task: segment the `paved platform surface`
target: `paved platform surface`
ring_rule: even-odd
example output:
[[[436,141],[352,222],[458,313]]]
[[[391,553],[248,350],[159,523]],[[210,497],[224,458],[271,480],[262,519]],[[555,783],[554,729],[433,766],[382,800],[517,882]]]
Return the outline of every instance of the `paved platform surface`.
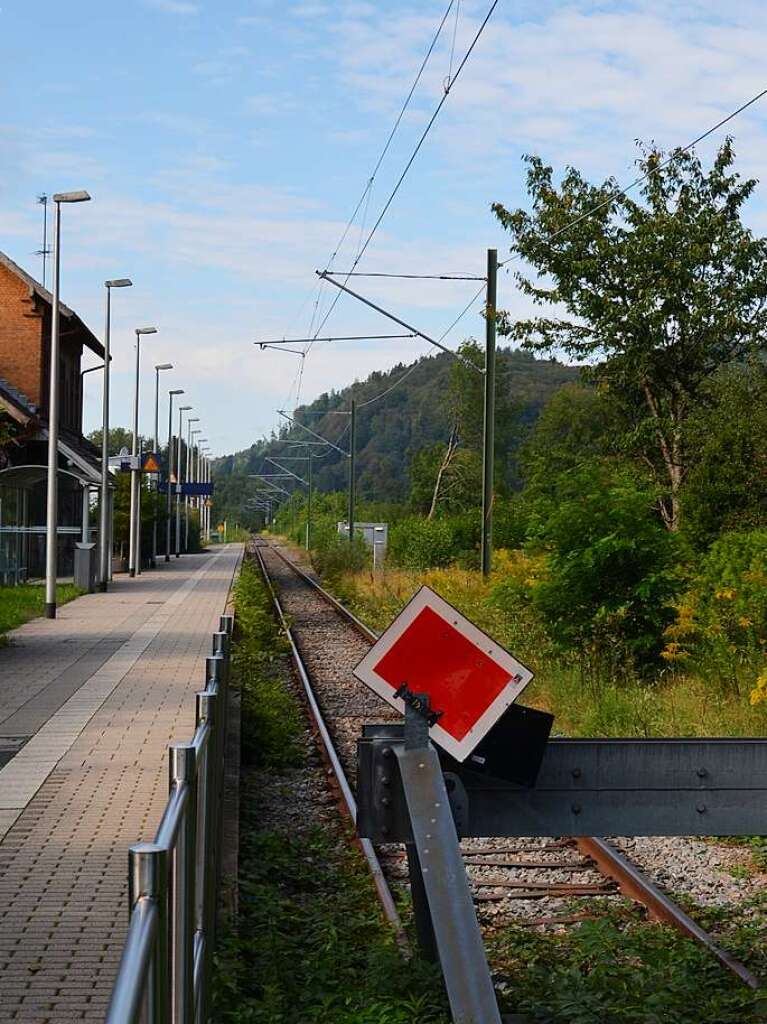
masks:
[[[88,595],[60,608],[57,620],[38,619],[13,632],[11,646],[0,649],[0,748],[20,751],[0,768],[0,1021],[57,1022],[103,1019],[127,926],[127,848],[133,842],[152,839],[167,798],[167,743],[191,738],[194,728],[194,695],[204,684],[204,665],[242,553],[242,545],[227,545],[212,553],[184,556],[133,579],[116,579],[109,594]]]

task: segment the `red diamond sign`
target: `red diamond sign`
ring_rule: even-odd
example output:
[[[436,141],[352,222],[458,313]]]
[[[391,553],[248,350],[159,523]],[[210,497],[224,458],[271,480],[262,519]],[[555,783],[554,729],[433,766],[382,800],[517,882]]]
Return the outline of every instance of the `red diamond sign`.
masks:
[[[429,730],[431,738],[459,761],[463,761],[532,679],[532,672],[429,588],[423,586],[356,667],[353,674],[395,708],[404,712],[405,700],[396,691],[429,694],[430,710],[440,716]]]

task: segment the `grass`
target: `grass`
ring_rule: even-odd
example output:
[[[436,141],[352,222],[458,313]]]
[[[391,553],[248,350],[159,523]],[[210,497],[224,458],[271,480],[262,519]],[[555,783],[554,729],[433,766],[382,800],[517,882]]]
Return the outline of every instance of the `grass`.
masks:
[[[487,942],[503,1012],[526,1013],[531,1021],[549,1024],[748,1024],[767,1020],[767,1002],[720,967],[705,949],[665,925],[641,920],[628,904],[574,903],[572,908],[595,916],[558,935],[505,924],[491,929]],[[620,683],[585,678],[579,668],[557,657],[540,626],[525,607],[514,608],[514,615],[493,599],[499,578],[485,582],[475,573],[455,568],[422,572],[390,570],[375,576],[368,572],[342,575],[333,582],[333,589],[363,620],[382,630],[423,582],[429,585],[533,667],[538,676],[525,695],[525,702],[556,711],[558,732],[586,736],[629,735],[764,735],[766,717],[746,700],[711,692],[710,685],[691,676],[668,675],[651,686],[624,679]],[[723,945],[761,977],[767,976],[767,897],[747,901],[734,908],[701,907],[685,896],[674,897]],[[767,838],[745,837],[737,841],[749,845],[756,869],[767,863]],[[349,1017],[340,1012],[328,1021],[369,1020],[365,1016]]]
[[[596,908],[593,901],[586,908],[597,916],[562,934],[544,934],[515,926],[500,929],[491,941],[491,954],[506,999],[517,1012],[526,1012],[532,1021],[554,1024],[690,1024],[746,1024],[765,1020],[765,995],[753,992],[724,970],[704,948],[665,925],[637,921],[635,913],[626,906]],[[759,928],[745,915],[729,923],[723,941],[739,955],[750,949],[751,955],[764,946],[764,927]],[[706,926],[722,925],[714,912]]]
[[[586,737],[621,736],[767,736],[767,706],[751,706],[747,697],[712,689],[710,682],[695,676],[668,670],[656,681],[648,684],[632,678],[616,681],[587,675],[575,659],[566,659],[555,651],[543,627],[530,608],[520,604],[512,609],[497,600],[498,586],[504,581],[502,573],[494,573],[487,582],[476,572],[455,568],[420,571],[392,569],[376,574],[365,572],[344,574],[334,584],[334,591],[359,617],[376,629],[384,629],[421,585],[427,584],[536,672],[534,681],[524,693],[523,702],[554,713],[556,734]]]
[[[234,672],[242,690],[244,763],[241,784],[239,910],[237,926],[220,942],[216,960],[214,1021],[225,1024],[448,1024],[441,981],[433,968],[418,961],[403,963],[389,926],[382,919],[365,863],[331,804],[324,814],[306,799],[307,788],[325,777],[320,768],[308,772],[304,765],[316,757],[309,743],[303,712],[286,682],[290,675],[286,644],[272,618],[268,596],[252,563],[245,562],[236,588],[237,630],[234,649]]]
[[[9,631],[44,613],[45,605],[45,588],[43,584],[21,584],[14,587],[0,587],[0,638]],[[56,591],[57,604],[61,605],[81,595],[83,591],[72,584],[59,584]]]

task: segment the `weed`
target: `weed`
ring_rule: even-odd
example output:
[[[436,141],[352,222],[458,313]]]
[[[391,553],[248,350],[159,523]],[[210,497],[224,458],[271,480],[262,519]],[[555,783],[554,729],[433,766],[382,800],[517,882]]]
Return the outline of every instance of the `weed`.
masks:
[[[601,916],[561,935],[539,934],[527,929],[512,926],[501,931],[494,940],[496,962],[500,964],[506,997],[516,1011],[529,1013],[531,1020],[555,1024],[662,1024],[745,1024],[762,1020],[763,1003],[759,996],[725,971],[706,950],[666,925],[636,921],[626,908],[606,909]]]
[[[44,586],[40,584],[23,584],[13,587],[0,587],[0,636],[30,620],[43,614],[45,599]],[[61,605],[81,595],[83,591],[71,584],[60,584],[56,590],[57,605]]]

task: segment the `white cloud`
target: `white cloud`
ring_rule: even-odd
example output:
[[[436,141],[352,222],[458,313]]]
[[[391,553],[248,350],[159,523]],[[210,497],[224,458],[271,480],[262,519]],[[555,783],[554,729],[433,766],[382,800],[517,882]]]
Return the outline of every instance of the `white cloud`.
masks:
[[[186,0],[146,0],[149,6],[153,7],[162,12],[176,15],[187,16],[197,14],[201,9],[199,4],[190,2]]]

